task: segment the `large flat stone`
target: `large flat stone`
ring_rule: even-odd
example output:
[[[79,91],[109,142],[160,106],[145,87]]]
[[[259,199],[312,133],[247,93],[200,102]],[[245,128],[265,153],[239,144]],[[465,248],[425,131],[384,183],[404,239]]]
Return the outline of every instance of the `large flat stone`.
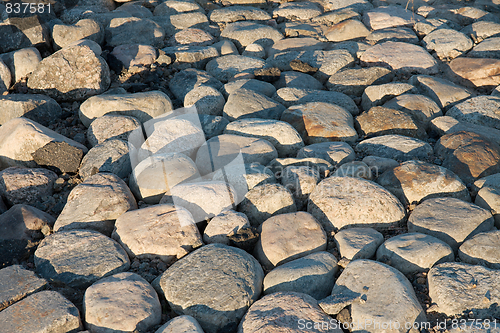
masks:
[[[0,312],[12,304],[26,297],[43,289],[47,286],[47,282],[43,279],[37,277],[35,273],[25,269],[19,265],[12,265],[0,270]]]

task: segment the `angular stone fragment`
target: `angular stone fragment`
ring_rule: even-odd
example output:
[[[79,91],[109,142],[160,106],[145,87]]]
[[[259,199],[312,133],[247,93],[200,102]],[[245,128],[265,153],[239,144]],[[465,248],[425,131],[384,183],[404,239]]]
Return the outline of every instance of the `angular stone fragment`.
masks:
[[[204,231],[203,237],[203,241],[208,244],[213,243],[220,243],[230,245],[230,237],[238,233],[241,229],[248,228],[250,224],[245,214],[237,212],[232,210],[228,210],[219,214],[212,218],[207,226]]]
[[[329,177],[319,183],[310,195],[308,205],[307,211],[313,215],[322,225],[328,233],[346,227],[363,226],[383,229],[397,224],[405,218],[406,212],[400,201],[392,194],[381,186],[373,182],[359,178],[345,177]]]
[[[172,103],[169,97],[165,94],[159,91],[152,91],[148,92],[141,92],[133,94],[107,94],[91,97],[81,104],[79,111],[79,118],[87,128],[93,120],[104,115],[109,114],[132,116],[136,118],[142,123],[172,110]]]
[[[114,225],[114,221],[121,215],[127,211],[137,209],[137,205],[134,197],[127,185],[117,176],[113,174],[99,173],[90,177],[80,184],[73,188],[68,197],[67,202],[63,210],[58,217],[54,226],[55,231],[78,229],[89,229],[96,230],[108,235],[112,232]]]
[[[28,80],[28,88],[32,89],[35,93],[45,94],[57,100],[65,101],[72,100],[82,100],[90,96],[103,93],[109,86],[111,82],[109,68],[105,60],[98,55],[88,46],[70,46],[55,53],[41,61]]]
[[[32,167],[36,167],[39,165],[52,167],[63,172],[76,172],[83,154],[87,152],[87,148],[80,144],[28,119],[20,118],[15,118],[0,126],[0,170],[11,166]],[[24,142],[29,138],[29,146]]]
[[[373,228],[356,227],[358,228],[352,228],[344,229],[335,234],[334,240],[338,250],[339,250],[341,256],[349,260],[366,259],[372,258],[376,252],[378,247],[384,242],[384,236]]]
[[[338,42],[365,37],[369,35],[369,31],[364,24],[357,20],[353,19],[349,19],[333,25],[326,31],[325,36],[329,41],[334,42]]]
[[[259,298],[262,288],[262,283],[264,276],[263,270],[256,259],[241,249],[220,244],[208,244],[170,266],[165,273],[161,276],[160,285],[171,308],[178,314],[190,315],[198,321],[206,333],[215,333],[225,328],[231,331],[235,329],[250,305]],[[192,304],[195,299],[197,304]]]
[[[47,282],[43,279],[37,277],[35,273],[25,269],[19,265],[12,265],[0,270],[0,311],[3,310],[12,304],[26,297],[43,289],[47,286]]]
[[[460,199],[466,201],[470,201],[470,196],[467,188],[457,175],[443,167],[420,161],[410,160],[384,172],[376,181],[394,194],[404,203],[411,206],[415,206],[424,200],[437,197],[451,197]]]
[[[360,153],[399,160],[421,159],[426,160],[430,158],[433,154],[433,148],[427,143],[418,139],[399,135],[383,135],[363,140],[356,146],[355,150]]]
[[[408,228],[409,232],[416,232],[428,234],[442,240],[451,246],[455,252],[463,241],[479,233],[491,230],[494,226],[494,220],[490,212],[482,208],[471,203],[454,198],[433,198],[423,202],[414,209],[408,220]]]
[[[487,318],[498,315],[498,308],[494,304],[499,303],[500,299],[498,281],[500,281],[500,272],[497,270],[493,270],[480,266],[476,266],[463,263],[443,263],[431,269],[428,274],[429,291],[429,295],[433,303],[436,303],[438,311],[449,316],[458,315],[465,313],[472,312],[475,318]]]
[[[435,77],[422,75],[411,76],[410,82],[425,95],[426,95],[435,101],[441,109],[448,109],[454,105],[463,101],[471,96],[471,93],[465,89],[447,80]]]
[[[127,140],[131,132],[140,126],[140,122],[135,118],[130,116],[116,115],[105,115],[101,117],[95,118],[90,125],[87,132],[87,138],[90,144],[93,146],[100,144],[109,139],[119,139],[125,141]]]
[[[93,332],[120,332],[144,331],[160,323],[161,319],[161,306],[156,292],[150,284],[137,274],[129,272],[125,272],[116,274],[100,280],[88,288],[85,292],[83,303],[83,310],[85,314],[85,318],[86,326]],[[125,317],[123,312],[131,308],[135,309]]]
[[[49,332],[74,332],[81,331],[83,328],[80,318],[80,314],[76,306],[74,305],[59,293],[55,291],[51,291],[47,290],[36,293],[15,304],[0,312],[0,321],[2,324],[2,333]]]

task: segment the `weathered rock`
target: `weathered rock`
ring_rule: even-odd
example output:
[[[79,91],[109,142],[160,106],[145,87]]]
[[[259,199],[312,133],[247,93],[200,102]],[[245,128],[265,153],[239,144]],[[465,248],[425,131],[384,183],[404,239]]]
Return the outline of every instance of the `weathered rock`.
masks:
[[[462,102],[449,109],[446,115],[454,118],[460,121],[466,122],[478,125],[491,127],[500,130],[500,115],[497,110],[500,106],[500,97],[494,96],[476,96],[478,97],[473,97]]]
[[[395,159],[396,160],[402,160],[419,159],[428,160],[433,154],[433,148],[427,143],[418,139],[399,135],[383,135],[364,140],[357,144],[355,148],[356,151],[363,154]]]
[[[230,245],[230,236],[237,234],[242,229],[248,228],[250,224],[245,214],[237,212],[232,210],[228,210],[217,215],[211,219],[204,231],[203,237],[203,241],[208,244],[213,243],[221,243],[226,245]]]
[[[361,178],[369,180],[372,180],[372,173],[370,167],[366,163],[359,161],[351,161],[353,162],[348,162],[341,165],[335,172],[332,176],[339,177],[354,177]]]
[[[151,285],[139,275],[129,272],[123,272],[102,279],[88,288],[85,292],[83,303],[83,310],[85,314],[85,318],[86,326],[93,332],[100,333],[116,331],[131,332],[135,330],[142,331],[147,330],[161,322],[161,306],[157,294]],[[126,316],[123,316],[123,311],[128,308],[134,308],[133,312]]]
[[[207,18],[205,14],[199,11],[193,11],[191,12],[184,12],[173,15],[159,16],[154,16],[152,19],[162,27],[165,31],[165,35],[172,35],[176,32],[189,28],[199,28],[205,30],[209,30],[209,23]]]
[[[363,158],[362,162],[366,163],[370,168],[374,177],[377,177],[386,171],[393,168],[398,166],[400,163],[395,160],[390,158],[386,158],[375,156],[370,155]]]
[[[178,314],[185,314],[190,315],[196,319],[207,333],[214,333],[222,329],[235,330],[239,322],[251,304],[259,298],[262,288],[262,283],[264,276],[263,270],[257,260],[243,250],[220,244],[209,244],[197,250],[188,256],[178,261],[168,268],[166,272],[161,276],[160,285],[171,308]],[[197,304],[192,304],[195,299]]]
[[[361,19],[360,14],[356,11],[350,8],[343,8],[345,9],[331,10],[327,12],[322,15],[314,17],[311,21],[315,22],[327,24],[332,24],[334,25],[343,21],[350,19]]]
[[[270,162],[267,166],[274,174],[277,178],[281,178],[281,176],[284,172],[287,167],[304,167],[311,168],[314,172],[318,172],[321,178],[326,178],[334,168],[332,164],[325,160],[320,158],[312,157],[306,157],[304,158],[277,158]]]
[[[243,21],[241,22],[229,23],[221,33],[221,37],[231,40],[240,50],[250,44],[255,43],[259,44],[265,47],[271,46],[274,42],[282,39],[283,35],[277,30],[270,26],[257,23]]]
[[[200,69],[205,68],[206,64],[213,59],[216,59],[219,55],[218,49],[213,46],[174,46],[162,49],[163,53],[164,52],[173,59],[175,59],[174,65],[178,66],[181,68],[190,67],[194,67]]]
[[[53,193],[54,182],[59,177],[52,171],[40,168],[28,168],[10,167],[0,172],[0,194],[5,201],[10,205],[21,204],[34,205],[44,196],[51,196]]]
[[[58,217],[54,226],[54,230],[58,231],[76,229],[90,229],[98,231],[108,235],[112,232],[115,220],[121,215],[127,211],[137,209],[137,205],[134,197],[127,185],[117,176],[113,174],[99,173],[90,177],[80,184],[73,188],[68,197],[67,202],[63,210]]]
[[[229,123],[229,121],[221,116],[203,115],[199,115],[200,123],[204,133],[207,140],[213,137],[217,136],[222,135],[225,128]]]
[[[396,134],[411,137],[421,138],[422,139],[427,137],[424,125],[420,122],[412,118],[410,114],[402,111],[390,109],[385,107],[374,107],[356,117],[356,128],[360,134],[366,137],[370,137],[383,135]]]
[[[272,57],[274,54],[282,52],[296,50],[294,51],[307,50],[319,50],[324,49],[326,45],[314,38],[306,37],[298,37],[292,39],[288,38],[282,39],[274,43],[268,50],[268,57]]]
[[[491,186],[485,186],[479,190],[475,199],[474,203],[479,206],[490,211],[492,213],[495,220],[495,225],[498,226],[500,225],[500,217],[499,213],[500,209],[500,191],[498,188]]]
[[[114,174],[123,179],[128,177],[132,171],[129,153],[129,147],[126,141],[118,139],[110,139],[93,147],[83,158],[79,170],[79,175],[85,180],[91,176],[99,172],[109,172]]]
[[[283,3],[277,8],[273,10],[273,17],[277,18],[281,17],[292,20],[308,20],[322,14],[322,10],[313,2],[297,2],[293,3]]]
[[[436,155],[443,160],[442,165],[455,173],[466,183],[471,183],[480,178],[496,173],[500,172],[500,146],[494,142],[489,140],[481,135],[471,132],[463,131],[447,134],[441,137],[435,146]]]
[[[297,154],[297,158],[308,158],[310,157],[323,159],[329,162],[334,166],[349,162],[355,159],[355,155],[354,151],[348,143],[342,142],[325,142],[323,143],[318,143],[306,146],[300,150]]]
[[[2,19],[6,18],[0,25],[0,53],[7,52],[33,46],[37,47],[47,47],[50,43],[50,35],[49,30],[45,23],[45,19],[51,19],[55,16],[49,16],[43,19],[42,15],[27,15],[23,17],[9,17],[5,17],[6,11],[5,9],[2,13]]]
[[[240,88],[229,95],[227,102],[224,107],[223,114],[224,117],[231,121],[244,118],[254,118],[275,119],[279,119],[286,107],[266,96],[251,90],[243,89]]]
[[[87,133],[87,138],[90,144],[93,146],[100,144],[109,139],[118,139],[126,141],[131,132],[140,126],[140,122],[135,118],[130,116],[116,115],[109,114],[94,119],[89,126]]]
[[[291,192],[283,186],[279,184],[264,184],[255,187],[248,191],[238,207],[238,210],[246,215],[253,226],[258,226],[271,217],[282,214],[297,212],[297,209]]]
[[[498,269],[500,266],[500,259],[498,255],[498,250],[500,245],[499,232],[498,230],[492,230],[492,231],[480,233],[465,241],[460,247],[458,251],[458,254],[462,262],[474,265],[482,265],[492,269]]]
[[[204,71],[193,68],[189,68],[176,73],[173,78],[169,82],[169,87],[171,91],[177,99],[183,100],[188,92],[201,85],[209,86],[214,88],[218,90],[222,88],[222,83],[211,75]]]
[[[470,58],[460,57],[452,60],[449,64],[450,71],[449,76],[455,81],[459,83],[474,88],[479,87],[491,88],[489,87],[500,85],[500,60],[488,58]]]
[[[282,185],[289,189],[292,194],[298,210],[302,210],[306,208],[309,195],[314,189],[320,180],[320,172],[314,168],[302,166],[288,166],[281,173],[281,181]]]
[[[31,94],[10,94],[6,96],[0,96],[0,108],[2,109],[2,113],[0,117],[0,124],[4,124],[11,119],[21,116],[32,120],[41,124],[47,126],[59,119],[62,114],[61,108],[57,102],[48,96]]]
[[[391,238],[383,243],[377,250],[377,260],[384,262],[394,267],[406,275],[413,274],[417,272],[423,272],[437,264],[444,262],[454,261],[454,253],[450,246],[441,240],[425,234],[415,233],[405,233]]]
[[[292,106],[285,111],[281,116],[281,120],[290,123],[304,139],[305,144],[311,144],[330,141],[341,141],[354,142],[357,138],[357,134],[353,127],[353,121],[351,113],[347,111],[343,108],[334,104],[319,102],[312,102],[304,104]]]
[[[186,315],[182,315],[174,318],[170,320],[158,329],[155,333],[173,333],[181,331],[183,333],[204,333],[203,330],[196,319],[190,316]]]
[[[35,252],[34,260],[37,272],[46,279],[55,283],[61,283],[73,287],[87,287],[101,278],[116,273],[128,270],[130,263],[128,256],[122,247],[115,241],[95,231],[77,230],[71,231],[62,231],[51,235],[42,241]]]
[[[327,233],[346,227],[362,226],[383,229],[396,224],[405,219],[406,212],[403,206],[395,196],[381,186],[373,182],[359,178],[345,177],[329,177],[319,183],[310,195],[308,205],[307,211],[313,215],[323,226]]]
[[[307,294],[317,299],[322,299],[330,294],[334,283],[334,277],[337,271],[337,259],[331,254],[327,252],[321,251],[306,256],[283,264],[269,272],[264,279],[264,294],[271,294],[277,292],[298,292]]]
[[[304,73],[293,71],[285,71],[281,73],[280,79],[273,83],[277,89],[285,87],[290,87],[302,89],[309,89],[324,90],[324,85],[316,79],[310,75]]]
[[[494,221],[490,212],[482,208],[471,203],[454,198],[433,198],[423,202],[414,209],[408,220],[408,228],[409,232],[417,232],[427,234],[442,240],[452,247],[455,252],[463,241],[479,233],[491,230],[494,225]]]
[[[478,44],[467,54],[469,57],[482,58],[498,58],[500,54],[497,49],[500,47],[500,38],[496,37],[492,37],[486,39]]]
[[[329,41],[334,42],[339,42],[354,39],[362,38],[368,36],[370,32],[363,23],[355,19],[350,19],[337,23],[332,26],[326,31],[325,36]]]
[[[498,288],[499,274],[498,270],[493,270],[479,266],[470,265],[463,263],[443,263],[431,269],[428,274],[429,291],[429,295],[433,303],[436,303],[438,311],[449,316],[472,312],[475,318],[487,318],[497,315],[498,309],[494,304],[499,302],[500,296],[498,293]]]
[[[114,71],[121,72],[122,68],[129,69],[133,67],[139,67],[153,64],[157,58],[157,50],[153,47],[149,45],[135,44],[124,44],[115,47],[108,57],[114,57],[118,61],[119,65],[117,65]]]
[[[242,6],[234,5],[232,6],[215,9],[209,13],[208,18],[209,16],[210,21],[215,22],[229,23],[239,21],[266,21],[271,19],[271,16],[265,11],[261,9],[250,6]]]
[[[405,93],[416,93],[417,91],[415,87],[409,84],[405,83],[387,83],[385,84],[370,86],[366,87],[362,95],[362,100],[361,105],[364,110],[368,110],[375,106],[379,106],[386,102],[394,97],[401,95]]]
[[[258,93],[266,96],[271,97],[276,93],[276,88],[272,84],[260,80],[250,79],[241,79],[226,83],[221,90],[222,94],[227,98],[231,94],[240,89],[245,89],[254,91]]]
[[[109,24],[105,27],[105,34],[106,44],[113,47],[125,44],[142,44],[151,45],[157,47],[161,47],[165,36],[165,32],[164,28],[154,21],[146,18],[130,17],[118,17],[110,20]]]
[[[61,50],[42,60],[38,65],[29,78],[27,85],[33,92],[47,95],[57,100],[65,101],[80,100],[86,99],[90,96],[100,94],[107,90],[111,82],[109,68],[105,60],[94,52],[90,47],[83,45],[81,46],[70,46]]]
[[[350,314],[356,329],[374,332],[383,332],[388,329],[383,329],[376,323],[393,323],[392,332],[406,332],[405,324],[413,325],[415,323],[421,324],[427,321],[425,313],[421,307],[411,284],[403,274],[390,266],[370,260],[362,259],[353,261],[347,266],[337,280],[332,292],[332,296],[341,296],[347,293],[354,293],[361,295],[361,299],[350,305]],[[395,324],[399,322],[399,327]]]
[[[384,241],[383,235],[374,229],[370,228],[356,227],[358,228],[352,228],[344,229],[335,234],[334,240],[338,250],[339,250],[341,256],[349,260],[366,259],[372,258],[375,254],[378,248]]]
[[[330,10],[351,9],[361,13],[363,13],[371,9],[373,9],[373,6],[369,1],[365,0],[333,0],[328,3],[327,8]]]
[[[472,38],[475,43],[479,43],[485,39],[500,34],[500,24],[498,23],[487,21],[478,21],[473,23],[469,26],[465,27],[462,31]]]
[[[452,29],[437,29],[426,35],[423,39],[423,46],[429,51],[435,51],[438,58],[442,60],[450,60],[462,55],[471,49],[473,46],[472,40],[463,33]]]
[[[275,158],[278,157],[278,153],[272,144],[266,140],[262,139],[246,137],[228,134],[218,136],[214,137],[209,140],[202,146],[198,149],[195,162],[201,175],[205,175],[215,171],[231,163],[239,164],[257,162],[263,165],[266,165]]]
[[[217,90],[212,87],[208,86],[200,86],[190,91],[184,98],[184,106],[189,107],[193,105],[195,106],[198,114],[205,114],[210,115],[221,116],[226,101],[221,93]]]
[[[104,32],[102,27],[95,20],[91,19],[83,19],[70,26],[61,24],[55,24],[52,29],[52,37],[53,41],[54,49],[58,50],[67,46],[71,44],[76,41],[84,39],[91,40],[99,44],[102,44],[104,37]]]
[[[280,157],[292,156],[296,156],[298,150],[305,146],[300,135],[291,125],[285,122],[274,120],[267,120],[247,118],[247,119],[238,120],[231,123],[226,126],[224,133],[265,139],[274,145]]]
[[[237,55],[226,55],[212,60],[207,63],[206,67],[206,71],[211,75],[217,79],[222,82],[227,82],[238,73],[252,73],[254,70],[263,68],[265,66],[265,62],[263,60],[255,58]]]
[[[415,119],[421,122],[426,130],[430,121],[434,118],[438,116],[442,116],[443,114],[439,106],[431,99],[427,97],[422,95],[408,94],[404,94],[396,97],[383,104],[384,107],[397,110],[403,111],[408,113]]]
[[[83,124],[88,127],[94,119],[108,114],[132,116],[136,118],[143,123],[149,120],[172,110],[172,103],[168,96],[162,92],[158,91],[152,91],[148,92],[141,92],[133,94],[105,94],[98,96],[91,97],[81,104],[79,111],[79,117]]]
[[[456,104],[461,102],[470,97],[471,93],[465,89],[447,80],[430,76],[419,75],[411,77],[410,82],[425,95],[426,95],[435,101],[441,109],[448,109]]]
[[[435,59],[426,51],[421,47],[413,44],[389,41],[373,46],[363,53],[360,59],[361,63],[370,66],[381,66],[386,67],[394,71],[404,73],[409,73],[417,72],[423,74],[436,74],[438,71],[438,65]]]
[[[156,6],[153,12],[153,16],[159,16],[174,15],[179,13],[195,11],[203,11],[199,4],[195,2],[187,1],[173,1],[169,0],[171,1],[166,1]]]
[[[12,83],[15,83],[19,81],[35,70],[38,64],[42,59],[40,52],[34,47],[23,48],[24,49],[17,50],[2,54],[0,54],[0,58],[5,64],[9,68],[12,75]]]
[[[15,304],[0,312],[0,320],[2,323],[2,331],[6,333],[43,331],[48,332],[63,332],[80,331],[84,328],[80,320],[80,315],[77,307],[57,292],[48,290],[39,292],[29,296]]]
[[[372,44],[389,41],[410,43],[415,44],[419,42],[418,38],[411,28],[405,27],[393,27],[381,29],[373,31],[366,37],[366,41]]]
[[[376,181],[383,186],[400,199],[401,202],[412,207],[429,198],[444,197],[451,197],[466,201],[470,201],[470,196],[467,188],[457,175],[443,167],[420,161],[410,160],[384,172]]]
[[[326,85],[329,90],[335,91],[354,96],[360,96],[367,86],[381,84],[389,82],[392,78],[391,71],[385,68],[379,67],[368,67],[370,68],[352,69],[344,69],[330,76]]]
[[[43,166],[52,167],[61,172],[76,172],[80,163],[83,154],[87,152],[87,148],[79,143],[63,136],[33,121],[23,118],[15,118],[0,126],[0,170],[11,166],[32,167]],[[27,137],[29,140],[29,145],[24,144]]]
[[[368,11],[363,14],[363,23],[369,28],[373,30],[377,30],[390,27],[411,25],[423,19],[423,17],[415,14],[409,10],[398,6],[382,6]]]
[[[176,45],[199,46],[206,46],[214,44],[216,40],[212,35],[205,31],[200,29],[192,28],[188,28],[175,33],[170,39],[170,43],[175,46]]]
[[[47,282],[43,279],[37,277],[35,273],[26,269],[19,265],[12,265],[0,270],[0,284],[1,288],[0,297],[0,311],[3,310],[12,304],[26,297],[47,287]]]

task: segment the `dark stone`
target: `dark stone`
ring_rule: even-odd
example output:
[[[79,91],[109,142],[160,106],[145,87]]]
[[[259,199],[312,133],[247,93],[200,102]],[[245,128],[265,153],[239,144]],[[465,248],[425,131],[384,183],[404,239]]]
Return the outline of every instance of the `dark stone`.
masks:
[[[83,156],[83,151],[65,142],[49,142],[49,143],[35,151],[33,154],[33,158],[36,163],[41,166],[52,170],[59,174],[64,173],[76,173],[78,169]]]
[[[0,270],[0,311],[1,311],[9,306],[25,297],[30,295],[46,287],[47,283],[44,279],[37,277],[34,272],[28,270],[18,265],[13,265]]]
[[[256,228],[252,227],[248,227],[246,228],[242,228],[238,229],[237,233],[229,236],[230,244],[232,246],[240,248],[248,252],[252,252],[257,242],[259,237],[259,233]]]
[[[291,66],[292,70],[304,73],[311,75],[315,74],[318,70],[318,68],[314,67],[313,67],[307,63],[301,61],[296,59],[297,60],[292,60],[290,63],[290,68]]]
[[[276,67],[272,67],[274,68],[270,68],[258,69],[254,71],[254,75],[256,79],[267,82],[271,83],[276,81],[280,78],[281,74],[281,71]]]

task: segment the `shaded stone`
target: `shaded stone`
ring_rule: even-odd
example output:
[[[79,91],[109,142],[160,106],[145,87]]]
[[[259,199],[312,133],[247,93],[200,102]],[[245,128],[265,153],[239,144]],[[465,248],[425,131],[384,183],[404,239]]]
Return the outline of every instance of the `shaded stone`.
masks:
[[[100,172],[108,172],[116,174],[119,177],[123,179],[128,177],[132,171],[129,153],[129,147],[126,142],[118,139],[111,139],[95,146],[91,149],[89,151],[82,160],[78,173],[84,180],[93,175]]]
[[[144,331],[160,323],[161,321],[161,306],[157,294],[151,285],[139,275],[129,272],[123,272],[102,279],[88,288],[85,292],[83,303],[83,310],[85,314],[85,319],[86,325],[91,331],[95,333],[116,331],[131,332],[135,330],[140,331]],[[126,316],[123,315],[123,311],[128,308],[132,308],[135,310]]]
[[[132,67],[139,67],[153,64],[157,58],[157,50],[153,47],[149,45],[133,44],[126,44],[115,47],[108,57],[111,56],[115,58],[119,62],[123,68],[128,69]],[[116,68],[117,72],[121,72],[121,68]]]
[[[189,315],[195,318],[207,333],[214,333],[225,328],[230,331],[235,330],[239,322],[251,304],[260,296],[264,274],[260,265],[251,255],[240,249],[220,244],[208,244],[170,266],[161,277],[160,285],[172,310],[178,314]],[[192,300],[196,298],[196,305],[192,305]]]
[[[34,47],[28,47],[21,49],[17,50],[6,53],[0,54],[0,58],[7,66],[9,68],[12,75],[12,83],[18,82],[29,74],[35,70],[42,58],[39,51]]]
[[[58,103],[48,96],[31,94],[10,94],[6,96],[0,96],[0,108],[2,112],[0,116],[0,124],[3,124],[12,119],[21,116],[32,120],[41,124],[42,125],[47,126],[60,118],[62,114],[62,110]]]
[[[253,73],[255,77],[255,78],[262,81],[271,83],[276,81],[279,80],[280,76],[281,76],[281,72],[278,68],[274,67],[270,68],[256,69]],[[243,86],[240,88],[250,89]],[[266,94],[264,95],[271,96],[272,94],[270,95]],[[253,90],[255,89],[251,89],[249,90]]]
[[[320,180],[320,172],[313,168],[305,166],[287,166],[281,173],[281,183],[291,191],[298,210],[302,210],[306,208],[309,195],[314,189]]]
[[[291,167],[302,167],[311,168],[314,173],[318,172],[321,178],[326,178],[334,168],[332,164],[325,160],[320,158],[312,157],[305,157],[303,158],[277,158],[271,161],[267,166],[274,174],[276,178],[280,178],[284,173],[286,168]]]
[[[466,201],[470,201],[470,196],[467,188],[458,176],[449,170],[443,167],[420,161],[407,161],[383,173],[377,180],[377,182],[399,198],[402,202],[413,207],[426,199],[440,197],[451,197],[460,199]]]
[[[364,157],[362,161],[368,165],[372,171],[373,174],[375,178],[377,177],[386,171],[393,168],[398,166],[400,163],[395,160],[390,158],[386,158],[375,156],[370,155],[365,157]]]
[[[442,60],[450,60],[462,55],[471,49],[473,46],[472,40],[463,33],[452,29],[437,29],[426,35],[423,39],[423,46],[429,51],[435,51],[438,58]]]
[[[78,169],[83,156],[84,151],[78,147],[71,145],[66,142],[60,142],[52,141],[32,153],[33,161],[39,165],[52,169],[58,173],[76,173]]]
[[[113,229],[115,220],[121,215],[127,211],[137,209],[137,205],[134,197],[132,193],[125,183],[117,175],[106,173],[99,173],[90,177],[80,184],[73,188],[68,197],[64,208],[58,217],[54,226],[54,230],[58,231],[76,229],[88,229],[95,230],[110,235]]]
[[[362,98],[361,105],[364,110],[368,110],[375,106],[379,106],[383,104],[394,97],[407,93],[415,93],[417,92],[416,88],[412,85],[405,83],[387,83],[382,85],[367,86],[362,94]]]
[[[107,45],[113,47],[125,44],[142,44],[151,45],[157,47],[161,47],[165,36],[165,32],[164,28],[154,21],[146,18],[130,17],[117,17],[111,19],[105,29],[105,37]]]
[[[488,210],[492,213],[495,220],[495,225],[498,226],[500,225],[500,217],[499,213],[500,209],[500,191],[498,188],[491,186],[485,186],[479,190],[475,199],[474,203],[479,206]]]
[[[180,330],[184,333],[204,333],[203,330],[196,319],[190,316],[186,315],[182,315],[174,318],[170,320],[158,329],[155,333],[174,333]]]
[[[208,62],[206,66],[206,71],[221,82],[227,82],[233,77],[237,74],[242,73],[251,73],[258,69],[264,68],[265,64],[263,60],[255,58],[237,55],[227,55],[219,57]]]
[[[310,157],[323,159],[329,162],[334,166],[349,162],[355,159],[355,155],[354,151],[348,143],[342,142],[325,142],[323,143],[318,143],[306,146],[300,150],[297,154],[297,158],[308,158]]]
[[[446,116],[437,117],[432,120],[430,126],[431,130],[436,133],[440,136],[461,131],[466,131],[475,133],[483,136],[499,145],[500,145],[500,130],[486,126],[477,125],[472,123],[463,121],[459,121],[452,117]]]
[[[500,37],[492,37],[486,39],[478,44],[467,54],[469,57],[482,58],[497,58],[500,56],[500,52],[498,50],[500,46]]]
[[[360,96],[368,86],[381,84],[389,82],[393,76],[390,70],[380,67],[368,67],[370,68],[352,69],[344,69],[330,76],[326,85],[329,90],[340,92],[349,95]]]
[[[386,28],[373,31],[366,37],[366,41],[371,44],[375,44],[381,42],[391,41],[398,42],[402,42],[416,44],[420,41],[411,28],[405,27],[389,27],[391,28]]]
[[[229,23],[233,22],[250,20],[248,21],[266,21],[271,19],[271,16],[267,12],[263,10],[258,8],[254,8],[250,6],[246,6],[232,5],[232,6],[215,9],[210,12],[208,16],[211,22],[217,22]]]
[[[77,307],[57,292],[47,290],[33,294],[15,304],[0,312],[0,320],[2,323],[2,332],[7,333],[34,332],[73,332],[80,331],[84,328],[80,320],[80,315]]]
[[[452,247],[454,251],[467,239],[479,233],[491,230],[494,226],[494,220],[490,212],[482,208],[471,203],[454,198],[434,198],[426,200],[416,207],[410,215],[408,222],[408,231],[422,233],[430,235],[442,240]]]
[[[286,71],[281,73],[280,79],[273,83],[277,89],[284,87],[292,87],[304,89],[310,89],[323,90],[324,88],[323,84],[316,79],[310,75],[304,73],[292,71]]]
[[[226,101],[221,93],[217,90],[212,87],[206,86],[200,86],[196,88],[187,93],[184,99],[184,107],[189,107],[194,105],[198,114],[204,114],[208,115],[221,116]]]
[[[217,90],[221,89],[223,85],[220,81],[216,79],[211,75],[204,71],[193,68],[189,68],[176,73],[173,78],[169,80],[169,90],[173,93],[175,97],[183,101],[187,93],[200,85],[204,85],[212,87]]]
[[[101,117],[95,118],[90,125],[87,131],[87,138],[90,144],[93,146],[100,144],[109,139],[119,139],[125,141],[127,140],[131,132],[140,126],[140,122],[135,118],[130,116],[114,115],[105,115]]]
[[[417,159],[428,160],[433,154],[433,149],[429,144],[421,140],[400,135],[383,135],[363,140],[355,146],[356,152],[368,155],[373,155],[381,157],[390,158],[397,160],[403,160]]]
[[[11,167],[0,171],[0,193],[3,199],[10,205],[21,204],[34,205],[44,196],[51,196],[53,193],[54,182],[58,177],[54,172],[40,168],[27,168]]]
[[[473,97],[456,105],[449,109],[446,115],[454,118],[460,121],[466,122],[478,125],[491,127],[500,130],[500,115],[497,110],[500,106],[500,97],[496,96],[486,96],[481,96]]]
[[[178,66],[181,68],[190,67],[194,67],[199,69],[203,69],[209,61],[218,57],[219,53],[215,47],[211,46],[190,46],[183,45],[179,46],[167,47],[161,50],[173,59],[175,59],[174,65]]]
[[[274,79],[278,80],[281,72],[278,70],[276,78],[268,69],[264,69],[260,70],[256,70],[253,75],[260,80],[252,79],[241,79],[233,81],[226,83],[220,91],[227,98],[231,94],[240,89],[244,89],[251,90],[266,96],[271,97],[276,93],[276,88],[272,84],[268,83],[268,78],[271,83]]]
[[[317,219],[328,233],[332,231],[347,227],[361,226],[366,227],[373,227],[377,229],[383,229],[397,224],[405,219],[406,212],[400,201],[392,194],[381,186],[373,182],[359,178],[345,177],[329,177],[319,183],[310,195],[307,210],[310,213]]]
[[[472,38],[475,43],[479,43],[485,39],[500,34],[500,23],[493,22],[489,21],[484,21],[480,20],[471,24],[470,26],[465,27],[462,31]]]
[[[471,93],[465,89],[447,80],[430,76],[419,75],[411,77],[410,82],[425,95],[426,95],[435,101],[440,108],[448,109],[454,105],[463,101],[471,96]]]
[[[268,97],[251,90],[243,89],[240,88],[230,95],[224,107],[223,116],[231,121],[244,118],[254,118],[275,119],[279,119],[285,108],[284,106]]]
[[[458,251],[458,254],[462,262],[468,263],[474,265],[482,265],[492,269],[496,269],[500,268],[500,257],[498,256],[500,243],[500,235],[498,230],[492,230],[492,231],[480,233],[465,241],[460,247]]]
[[[350,228],[341,230],[335,234],[334,240],[338,250],[339,250],[341,257],[346,258],[349,260],[365,259],[369,259],[374,256],[378,248],[384,241],[383,235],[374,229],[370,228],[356,227],[358,228]]]
[[[43,279],[37,277],[35,273],[25,269],[19,265],[14,265],[1,269],[0,270],[0,311],[3,310],[12,304],[26,297],[43,289],[47,286],[47,282]]]
[[[348,162],[343,164],[334,172],[332,176],[339,177],[353,177],[362,178],[368,180],[372,180],[372,173],[370,167],[366,163],[359,161]]]
[[[434,118],[438,116],[442,116],[443,114],[439,106],[431,99],[427,97],[422,95],[408,94],[404,94],[398,96],[383,104],[384,107],[392,109],[397,110],[403,111],[409,114],[416,120],[420,121],[423,125],[425,129],[427,129],[429,122]]]
[[[201,46],[206,46],[214,44],[216,40],[212,35],[205,31],[200,29],[192,28],[187,28],[176,33],[171,37],[170,42],[171,44],[176,45]]]

